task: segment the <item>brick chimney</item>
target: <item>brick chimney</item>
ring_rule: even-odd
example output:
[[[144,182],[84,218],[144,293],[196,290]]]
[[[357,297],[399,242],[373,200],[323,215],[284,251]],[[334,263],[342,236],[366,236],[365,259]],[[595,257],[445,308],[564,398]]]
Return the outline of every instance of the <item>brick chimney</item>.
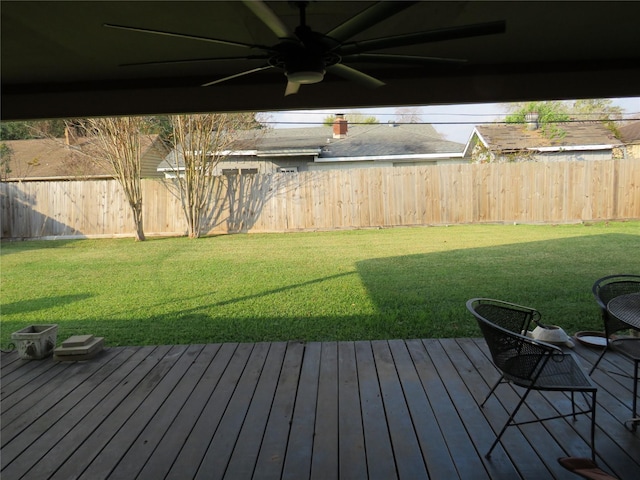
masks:
[[[336,116],[333,125],[333,138],[336,139],[346,138],[348,129],[348,121],[344,118],[344,114],[336,114]]]

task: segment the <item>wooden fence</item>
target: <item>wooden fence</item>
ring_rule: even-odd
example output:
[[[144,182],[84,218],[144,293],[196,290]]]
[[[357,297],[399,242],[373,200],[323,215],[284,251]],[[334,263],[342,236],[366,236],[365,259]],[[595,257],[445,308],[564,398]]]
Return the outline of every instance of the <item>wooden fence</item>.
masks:
[[[511,223],[556,223],[624,219],[640,219],[640,160],[623,159],[585,162],[532,162],[500,164],[464,164],[433,166],[415,166],[303,172],[295,174],[252,175],[220,179],[216,187],[216,206],[207,219],[207,233],[254,232],[272,232],[488,222]],[[116,181],[72,181],[68,182],[29,182],[1,184],[2,237],[16,239],[67,236],[128,236],[134,234],[130,209]],[[144,228],[147,234],[173,235],[187,233],[180,202],[169,180],[143,180]]]

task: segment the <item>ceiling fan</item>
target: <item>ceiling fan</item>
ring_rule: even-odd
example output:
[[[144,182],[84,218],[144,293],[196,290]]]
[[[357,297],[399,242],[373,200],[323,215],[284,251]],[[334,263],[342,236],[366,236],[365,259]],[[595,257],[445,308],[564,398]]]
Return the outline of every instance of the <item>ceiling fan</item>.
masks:
[[[265,65],[202,84],[206,87],[246,75],[274,68],[283,70],[287,80],[285,96],[297,93],[301,85],[322,82],[327,71],[370,88],[382,86],[384,82],[345,64],[353,63],[404,64],[408,65],[461,64],[467,61],[463,59],[442,58],[394,54],[368,53],[373,51],[433,42],[504,33],[506,29],[505,21],[500,21],[445,28],[360,41],[348,41],[354,36],[419,2],[411,1],[382,1],[374,4],[325,34],[313,31],[306,23],[306,9],[309,2],[303,1],[292,2],[299,10],[299,24],[293,32],[281,21],[264,1],[244,0],[244,4],[278,37],[279,42],[271,46],[250,44],[186,34],[105,23],[103,27],[160,35],[177,37],[233,46],[244,49],[259,50],[264,53],[232,57],[190,59],[126,64],[121,66],[163,64],[230,60],[265,60]]]

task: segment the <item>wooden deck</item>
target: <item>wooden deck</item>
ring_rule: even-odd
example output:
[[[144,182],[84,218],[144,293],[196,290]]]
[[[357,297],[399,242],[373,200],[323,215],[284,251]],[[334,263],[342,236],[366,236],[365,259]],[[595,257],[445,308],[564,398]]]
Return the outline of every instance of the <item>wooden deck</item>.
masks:
[[[504,384],[482,409],[477,406],[498,376],[488,357],[483,339],[361,341],[363,342],[222,344],[109,348],[90,362],[20,361],[16,353],[2,354],[1,479],[190,479],[194,478],[389,479],[515,479],[578,478],[557,465],[558,456],[588,456],[589,418],[581,416],[575,421],[562,419],[510,428],[504,436],[505,449],[498,445],[489,461],[483,457],[506,416],[505,406],[515,405],[516,391]],[[630,369],[632,365],[611,353],[592,377],[599,386],[596,443],[599,466],[623,479],[640,478],[640,432],[632,433],[621,423],[630,416],[631,381],[605,370]],[[569,407],[566,395],[534,393],[527,402],[543,414]],[[577,353],[588,367],[599,351],[577,345]],[[519,418],[532,417],[527,408]]]

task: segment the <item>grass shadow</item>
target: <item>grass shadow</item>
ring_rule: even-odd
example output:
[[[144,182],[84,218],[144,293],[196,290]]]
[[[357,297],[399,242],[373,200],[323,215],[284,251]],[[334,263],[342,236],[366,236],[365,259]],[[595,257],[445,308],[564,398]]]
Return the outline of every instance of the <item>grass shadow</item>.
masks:
[[[465,307],[466,300],[475,297],[495,298],[522,304],[538,309],[547,323],[560,325],[568,331],[589,330],[603,330],[598,309],[591,293],[591,287],[598,278],[615,273],[630,273],[640,271],[640,256],[628,260],[628,271],[620,272],[608,260],[613,255],[619,255],[621,245],[625,251],[640,251],[640,238],[633,235],[612,234],[606,235],[578,237],[404,256],[395,256],[365,260],[357,263],[357,270],[381,317],[398,322],[398,331],[405,331],[408,337],[474,336],[480,333]],[[594,241],[598,244],[599,258],[585,257],[584,251],[594,251]]]
[[[72,295],[63,295],[33,299],[4,304],[0,305],[0,313],[3,315],[8,315],[20,313],[26,313],[44,310],[69,304],[90,298],[94,295],[88,294],[74,294]]]

